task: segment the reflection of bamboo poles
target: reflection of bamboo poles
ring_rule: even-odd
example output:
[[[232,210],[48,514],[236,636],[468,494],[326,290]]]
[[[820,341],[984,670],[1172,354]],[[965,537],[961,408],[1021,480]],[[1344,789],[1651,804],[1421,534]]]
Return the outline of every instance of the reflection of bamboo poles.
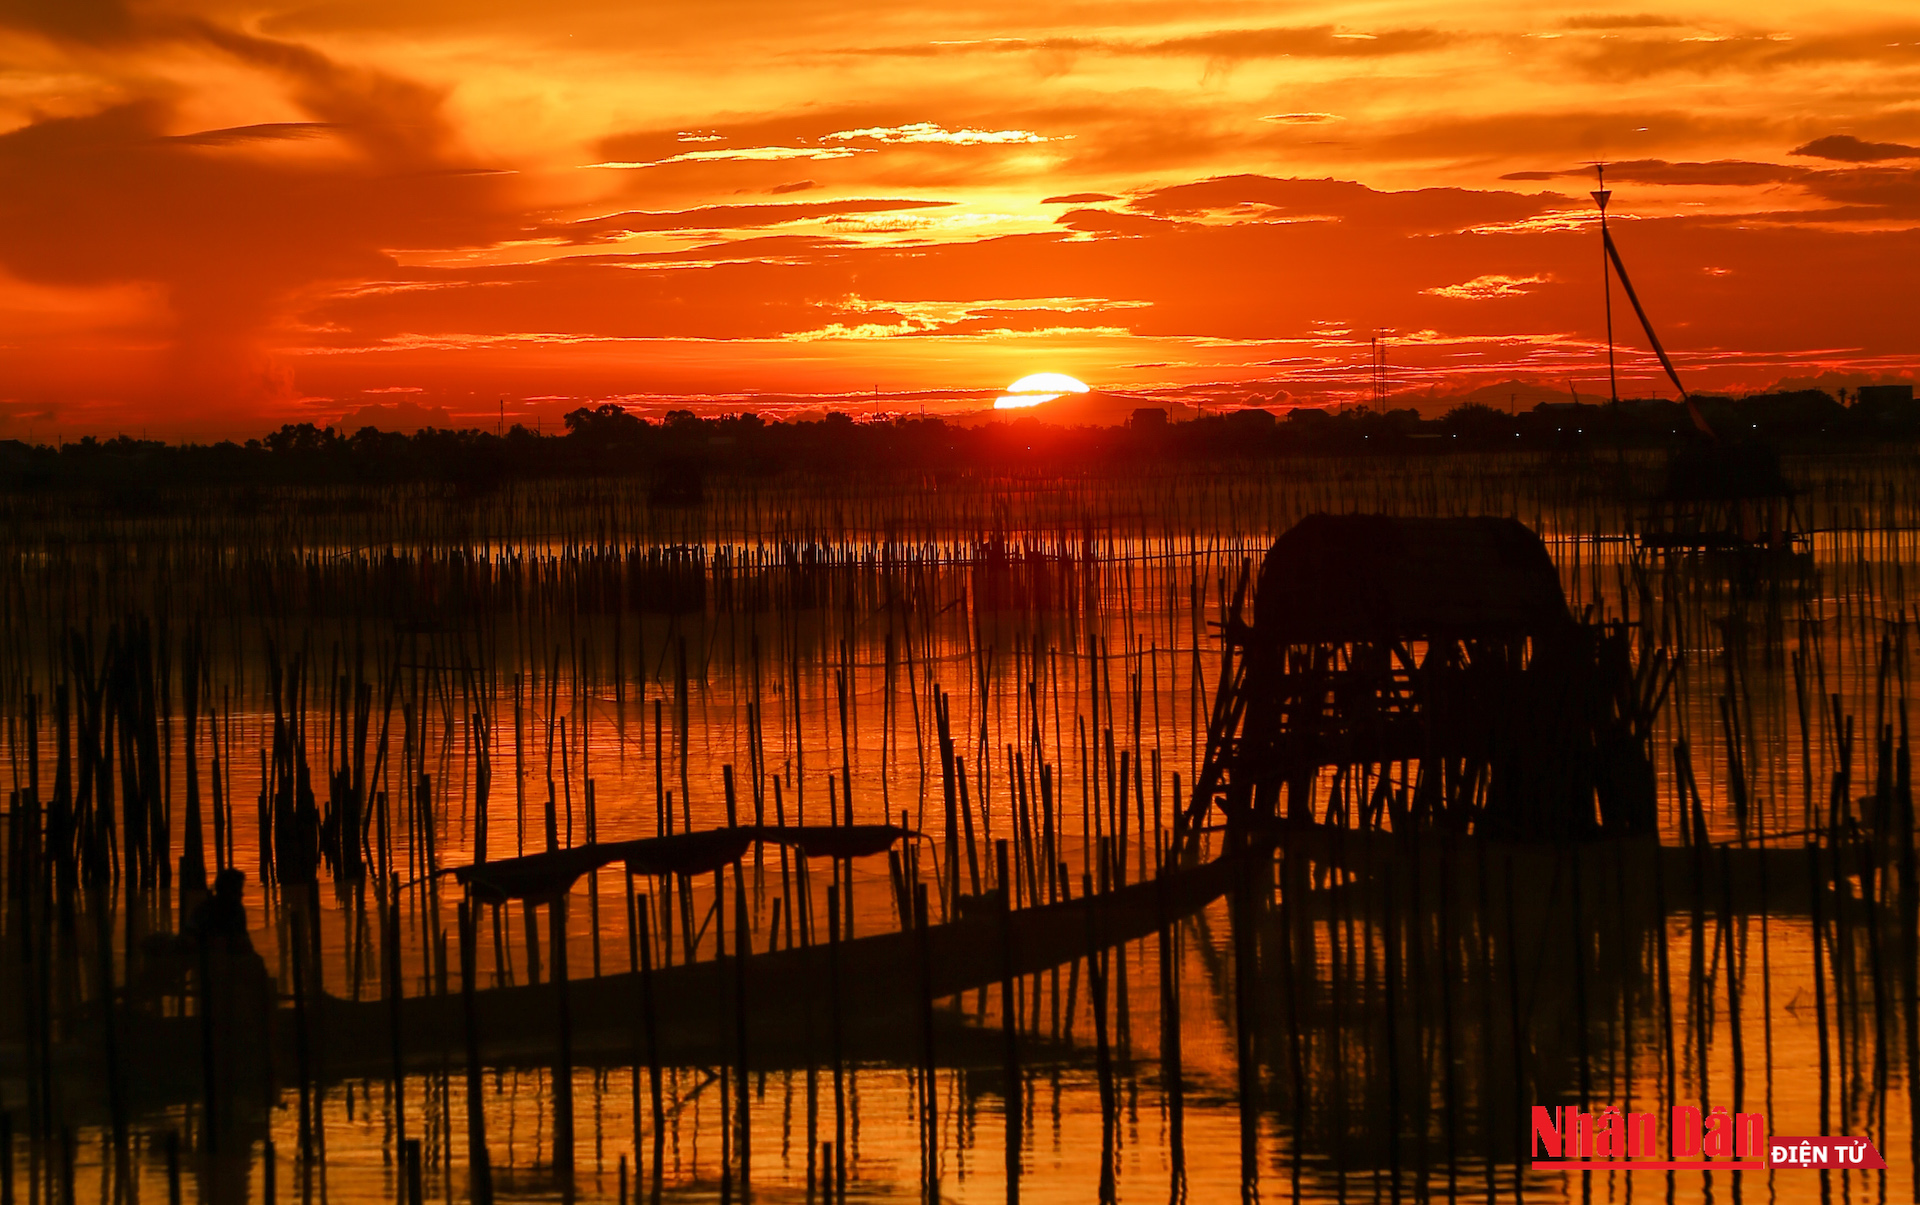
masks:
[[[1171,753],[1197,732],[1178,705],[1180,693],[1211,682],[1213,649],[1199,625],[1203,583],[1220,579],[1256,535],[1345,488],[1302,465],[1301,482],[1286,487],[1255,484],[1228,509],[1199,486],[1169,533],[1200,530],[1216,522],[1223,538],[1214,549],[1169,534],[1180,559],[1160,564],[1126,550],[1128,520],[1087,525],[1087,538],[1035,540],[1033,560],[1008,553],[1004,570],[956,555],[961,541],[922,554],[842,540],[824,523],[811,545],[826,554],[802,565],[778,552],[701,550],[699,611],[644,595],[673,584],[652,568],[672,565],[684,587],[697,560],[654,555],[644,544],[625,552],[584,541],[515,553],[519,560],[398,550],[390,561],[358,553],[276,561],[244,550],[228,561],[197,560],[191,533],[165,534],[156,546],[180,557],[165,579],[143,575],[110,549],[75,546],[39,566],[18,559],[3,571],[10,587],[10,639],[33,652],[0,677],[0,702],[17,722],[11,737],[18,790],[10,815],[6,933],[21,969],[1,1022],[24,1037],[29,1079],[22,1131],[42,1181],[57,1182],[59,1134],[85,1117],[55,1080],[66,1020],[105,990],[98,951],[104,943],[116,994],[126,995],[151,959],[129,944],[174,931],[176,912],[159,888],[163,873],[177,873],[186,892],[193,835],[211,824],[212,868],[258,864],[271,874],[271,894],[255,892],[256,934],[270,965],[292,980],[295,1003],[310,999],[299,983],[359,995],[363,979],[383,981],[383,995],[433,988],[451,977],[438,913],[450,901],[416,880],[418,873],[457,860],[484,842],[494,858],[518,842],[505,838],[482,769],[517,675],[560,758],[553,826],[563,842],[576,774],[585,800],[586,832],[624,836],[619,758],[607,747],[609,724],[591,725],[596,692],[624,707],[628,685],[643,722],[649,695],[655,704],[656,784],[653,832],[686,827],[670,815],[665,774],[680,776],[681,814],[688,822],[713,823],[725,724],[745,710],[748,772],[759,805],[764,775],[773,775],[776,817],[783,819],[784,794],[818,788],[821,765],[807,766],[802,746],[831,737],[843,697],[844,723],[835,790],[862,808],[913,788],[915,759],[897,757],[884,644],[897,631],[915,719],[951,659],[970,656],[969,685],[955,688],[953,719],[965,732],[953,816],[1007,840],[1010,868],[982,889],[1005,887],[1013,904],[1062,894],[1059,863],[1073,859],[1072,774],[1076,725],[1085,725],[1086,867],[1111,885],[1145,873],[1150,833],[1145,801],[1180,760]],[[1724,1098],[1730,1061],[1739,1052],[1749,1097],[1757,1095],[1761,1050],[1772,1072],[1770,927],[1799,925],[1809,899],[1816,907],[1825,1091],[1838,1091],[1841,1120],[1885,1130],[1879,1118],[1901,1087],[1896,1062],[1912,1055],[1914,939],[1904,722],[1896,735],[1893,699],[1904,699],[1904,585],[1882,566],[1914,559],[1911,541],[1892,532],[1888,517],[1912,507],[1913,491],[1879,470],[1844,466],[1809,496],[1811,512],[1838,517],[1858,530],[1823,547],[1824,597],[1804,602],[1689,579],[1685,565],[1631,575],[1587,537],[1559,548],[1582,559],[1572,588],[1585,602],[1619,607],[1686,658],[1692,677],[1676,682],[1677,713],[1658,734],[1688,741],[1688,770],[1662,774],[1663,804],[1685,799],[1684,822],[1667,822],[1667,832],[1723,842],[1744,832],[1753,845],[1708,853],[1704,884],[1671,863],[1654,865],[1678,907],[1690,909],[1704,886],[1702,965],[1729,977],[1710,1019],[1691,1006],[1689,1030],[1708,1026],[1708,1069]],[[1394,965],[1408,1002],[1399,1032],[1408,1118],[1444,1116],[1433,1102],[1466,1101],[1472,1117],[1477,1078],[1498,1076],[1500,1109],[1512,1109],[1509,1078],[1527,1058],[1542,1066],[1542,1084],[1564,1086],[1576,1071],[1575,1036],[1563,1023],[1516,1058],[1507,1041],[1482,1043],[1481,1031],[1500,1028],[1510,978],[1529,1017],[1553,1006],[1552,996],[1519,981],[1571,975],[1573,963],[1537,967],[1526,914],[1516,923],[1516,942],[1501,939],[1498,910],[1489,922],[1475,919],[1471,875],[1453,863],[1421,864],[1417,888],[1400,889],[1429,906],[1424,927],[1393,913],[1400,953]],[[1266,1005],[1272,1070],[1258,1091],[1268,1103],[1301,1095],[1280,1025],[1299,1023],[1307,1091],[1307,1146],[1353,1091],[1353,1132],[1324,1140],[1359,1167],[1369,1157],[1358,1123],[1366,1095],[1357,1089],[1386,1068],[1374,1050],[1371,1068],[1358,1055],[1380,1033],[1353,1024],[1325,1029],[1326,1002],[1335,995],[1358,1012],[1379,1007],[1379,928],[1390,914],[1339,875],[1341,891],[1283,896],[1283,909],[1317,934],[1314,944],[1285,931],[1287,949],[1262,946],[1261,960],[1271,968],[1317,957],[1320,981],[1303,975]],[[1631,978],[1609,995],[1615,972],[1602,964],[1637,938],[1630,926],[1605,925],[1584,965],[1593,990],[1589,1059],[1597,1094],[1605,1094],[1609,1026],[1671,1044],[1660,992]],[[743,920],[736,897],[729,921],[735,942],[781,924],[791,944],[808,942],[806,869],[776,892],[756,879]],[[1517,512],[1539,506],[1553,527],[1586,533],[1605,526],[1606,500],[1576,500],[1578,466],[1568,486],[1492,484]],[[636,956],[674,958],[671,894],[683,890],[686,936],[714,906],[706,883],[667,881],[660,912],[638,942],[630,920],[629,970]],[[1131,1030],[1159,1013],[1153,991],[1130,1003],[1121,985],[1144,968],[1111,965],[1101,974],[1118,1080]],[[769,675],[769,693],[794,696],[794,708],[755,689],[728,706],[723,673],[744,674],[754,632],[765,632],[768,663],[784,672],[790,660],[807,696],[772,685],[788,675]],[[453,1105],[446,1084],[395,1084],[396,1140],[410,1142]],[[1610,897],[1646,882],[1615,863],[1587,864],[1582,916],[1603,917]],[[1406,482],[1361,483],[1395,509],[1453,504],[1420,499],[1453,469],[1419,469]],[[1746,892],[1758,882],[1761,1028],[1752,1026],[1753,978],[1747,971]],[[916,846],[901,863],[902,890],[881,909],[881,896],[862,887],[862,937],[888,921],[909,880],[918,882]],[[481,975],[490,956],[495,985],[528,979],[515,975],[497,911],[493,950],[459,948]],[[1457,1054],[1434,1056],[1429,1104],[1419,1107],[1413,1033]],[[434,599],[442,624],[397,634],[409,597]],[[959,841],[933,840],[933,881],[945,903],[960,876],[942,874]],[[1856,789],[1847,714],[1874,725]],[[1065,992],[1033,984],[1035,1012],[1058,1008],[1079,985],[1071,970]],[[1343,799],[1374,795],[1393,780],[1349,772]],[[601,875],[586,895],[590,952],[598,957]],[[1811,830],[1821,851],[1812,877],[1794,845],[1794,830]],[[147,636],[94,596],[154,613]],[[77,653],[62,630],[97,620],[99,633]],[[115,910],[105,943],[96,941],[98,901],[111,893]],[[762,598],[784,600],[778,623],[755,629]],[[319,1110],[310,1139],[321,1152],[337,1122]],[[1147,693],[1173,717],[1161,734],[1145,715]],[[1760,845],[1791,859],[1791,876],[1778,873],[1780,861],[1745,858]],[[882,724],[881,765],[857,756]],[[195,819],[191,783],[203,782],[212,806]],[[335,823],[346,837],[313,840],[305,825]],[[1797,716],[1787,716],[1784,671],[1791,659]],[[972,751],[984,724],[986,748],[1006,753],[1004,766]],[[539,979],[540,939],[536,927],[524,954]],[[1682,1044],[1690,1072],[1704,1045],[1686,1032]],[[1839,513],[1852,496],[1871,499],[1860,519]],[[372,882],[353,885],[350,865],[357,851]],[[783,604],[800,597],[820,618],[808,622]],[[1490,968],[1491,996],[1475,995],[1477,967]],[[1436,1127],[1424,1137],[1435,1152],[1455,1145]],[[574,522],[558,504],[543,513],[558,529]],[[194,616],[199,637],[157,615]],[[681,962],[717,952],[683,940]],[[632,778],[644,783],[645,722]],[[1503,857],[1489,862],[1496,911]],[[1287,1127],[1264,1129],[1261,1142],[1286,1141]],[[143,1053],[127,1032],[120,1048],[129,1060]],[[311,537],[322,527],[304,518],[288,520]],[[1061,665],[1058,650],[1092,650],[1086,664],[1072,654]],[[1418,798],[1420,767],[1412,766],[1405,785]],[[151,660],[151,687],[140,666],[143,639]],[[597,969],[576,943],[571,964]],[[316,889],[330,877],[346,889],[330,896]],[[233,805],[258,791],[259,813]],[[975,591],[950,612],[963,579]],[[261,782],[249,781],[256,750],[264,769]],[[656,1141],[663,1140],[662,1107],[653,1107]],[[106,583],[97,596],[84,585],[89,574]],[[729,1100],[746,1103],[737,1081],[728,1084]],[[447,1146],[428,1144],[427,1154],[452,1159]],[[107,638],[109,623],[122,623],[119,643]],[[667,698],[674,710],[672,734],[665,734]],[[656,1158],[655,1177],[678,1175]],[[317,1068],[289,1080],[322,1081]],[[524,786],[516,773],[515,822]],[[1416,980],[1442,990],[1414,994]],[[1337,1093],[1317,1073],[1332,1070]]]
[[[1455,1176],[1460,1153],[1494,1148],[1499,1162],[1512,1158],[1508,1122],[1517,1128],[1531,1097],[1512,1040],[1528,1033],[1544,1074],[1536,1091],[1551,1096],[1576,1087],[1582,1070],[1576,1021],[1551,1041],[1542,1019],[1572,1018],[1572,960],[1580,959],[1590,991],[1601,990],[1611,1012],[1649,994],[1616,987],[1624,968],[1645,964],[1645,911],[1631,906],[1647,892],[1637,883],[1583,874],[1584,913],[1603,913],[1619,905],[1619,892],[1627,892],[1626,929],[1605,926],[1582,942],[1568,943],[1557,928],[1570,914],[1571,869],[1510,867],[1518,897],[1537,901],[1528,911],[1494,906],[1498,862],[1462,880],[1460,854],[1436,847],[1393,855],[1352,884],[1376,884],[1366,890],[1317,893],[1310,886],[1313,872],[1296,858],[1282,876],[1282,915],[1264,935],[1276,965],[1292,969],[1268,974],[1267,1024],[1299,1029],[1303,1071],[1291,1071],[1291,1044],[1272,1053],[1276,1073],[1265,1090],[1298,1125],[1297,1142],[1344,1167],[1373,1157],[1389,1169],[1395,1154],[1384,1138],[1396,1113],[1407,1139],[1401,1155],[1410,1170],[1423,1167],[1417,1144],[1431,1141],[1435,1152],[1452,1151]],[[1364,898],[1372,921],[1354,926],[1355,953],[1346,955],[1346,902]],[[1409,1002],[1416,997],[1438,1002],[1422,1024]],[[1357,1075],[1345,1051],[1374,1065]],[[1293,938],[1299,925],[1311,934],[1327,926],[1325,938]],[[1542,875],[1561,882],[1556,894],[1533,879]],[[1563,995],[1547,1001],[1537,994],[1553,983]],[[1550,932],[1541,923],[1554,913],[1561,918]],[[1461,985],[1476,985],[1475,994],[1461,1000]],[[1480,1129],[1462,1129],[1470,1117]]]
[[[465,1083],[468,1154],[467,1169],[471,1195],[477,1205],[491,1205],[493,1194],[485,1125],[483,1068],[479,1055],[479,1044],[473,1005],[477,961],[474,928],[470,905],[462,900],[458,913],[465,1042],[466,1079]],[[622,1191],[625,1186],[624,1156],[621,1168]]]
[[[1165,868],[1163,864],[1158,880],[1159,925],[1156,936],[1160,993],[1159,1018],[1161,1032],[1160,1081],[1167,1108],[1170,1182],[1170,1199],[1181,1199],[1186,1181],[1184,1138],[1184,1092],[1181,1050],[1181,1001],[1178,971],[1179,959],[1175,948],[1176,932],[1172,925],[1166,890]],[[1057,971],[1054,986],[1057,997]]]

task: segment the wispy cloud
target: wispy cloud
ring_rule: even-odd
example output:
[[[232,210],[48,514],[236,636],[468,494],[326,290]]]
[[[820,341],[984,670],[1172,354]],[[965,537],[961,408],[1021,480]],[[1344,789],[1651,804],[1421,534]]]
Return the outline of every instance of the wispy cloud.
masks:
[[[1610,14],[1584,13],[1565,17],[1560,23],[1563,28],[1579,30],[1599,30],[1661,28],[1678,26],[1682,24],[1679,18],[1671,15],[1647,13]]]
[[[849,158],[868,149],[851,147],[796,147],[764,146],[717,149],[685,152],[650,161],[605,161],[583,165],[590,168],[641,169],[681,163],[737,162],[769,162],[795,160],[811,160],[820,161]]]
[[[824,140],[844,142],[853,141],[870,141],[882,143],[942,143],[960,145],[988,145],[1040,143],[1054,140],[1029,130],[984,130],[968,128],[947,129],[933,122],[916,122],[892,127],[873,127],[832,132],[825,135]]]
[[[1421,290],[1423,294],[1457,300],[1485,300],[1523,296],[1531,291],[1530,286],[1545,283],[1548,278],[1541,275],[1515,277],[1502,274],[1487,274],[1459,284],[1432,287]]]
[[[857,198],[832,201],[714,205],[676,211],[629,211],[537,227],[535,235],[555,235],[570,243],[585,243],[621,238],[632,234],[677,231],[713,231],[761,227],[857,215],[949,207],[952,201],[878,198]]]
[[[1195,56],[1212,59],[1260,59],[1281,57],[1368,58],[1438,50],[1461,39],[1463,35],[1437,28],[1352,29],[1332,24],[1225,28],[1161,37],[1074,36],[951,39],[845,48],[840,53],[879,56],[926,57],[1017,53],[1166,57]]]
[[[202,131],[192,134],[171,136],[168,140],[182,145],[201,146],[233,146],[264,142],[301,140],[319,137],[338,128],[334,123],[320,122],[277,122]]]

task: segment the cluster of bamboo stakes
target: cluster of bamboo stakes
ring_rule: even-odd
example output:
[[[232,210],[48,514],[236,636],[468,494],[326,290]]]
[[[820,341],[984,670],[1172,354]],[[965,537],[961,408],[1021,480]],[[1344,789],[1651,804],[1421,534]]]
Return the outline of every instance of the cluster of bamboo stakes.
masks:
[[[1156,875],[1201,755],[1217,657],[1212,631],[1234,576],[1304,509],[1517,513],[1547,536],[1577,612],[1629,620],[1682,666],[1662,735],[1668,837],[1711,857],[1724,844],[1811,843],[1813,995],[1818,1006],[1821,1120],[1885,1126],[1895,1078],[1912,1076],[1911,840],[1904,716],[1915,495],[1897,463],[1846,463],[1812,476],[1822,588],[1741,591],[1694,567],[1637,564],[1617,538],[1632,520],[1619,483],[1650,465],[1438,462],[1414,473],[1319,465],[1287,483],[1260,474],[943,482],[892,507],[878,494],[826,500],[808,483],[714,488],[700,513],[651,513],[627,486],[532,487],[464,516],[427,504],[375,535],[367,510],[275,501],[237,519],[13,516],[0,676],[13,784],[5,875],[6,952],[19,986],[0,1006],[23,1054],[9,1074],[0,1183],[13,1189],[15,1133],[25,1138],[28,1197],[72,1195],[82,1134],[98,1144],[101,1190],[126,1191],[153,1150],[167,1177],[222,1153],[266,1187],[326,1192],[330,1134],[378,1147],[388,1192],[402,1200],[506,1195],[520,1143],[500,1136],[506,1076],[534,1075],[535,1162],[568,1192],[659,1192],[677,1181],[748,1195],[767,1114],[767,1071],[572,1062],[560,994],[560,1055],[551,1067],[410,1070],[420,1053],[393,1049],[387,1076],[329,1077],[327,1051],[302,1039],[287,1179],[261,1101],[224,1100],[216,1076],[171,1101],[145,1102],[107,1000],[133,996],[221,870],[240,869],[275,990],[297,1015],[325,994],[361,1001],[645,971],[935,923],[998,891],[1018,910]],[[1683,1018],[1674,1020],[1664,914],[1532,974],[1596,1011],[1559,1034],[1517,1031],[1509,998],[1527,950],[1504,896],[1515,871],[1444,862],[1377,892],[1287,863],[1233,895],[1228,939],[1210,938],[1207,920],[943,1007],[1008,1035],[998,1068],[1008,1198],[1036,1161],[1036,1084],[1052,1083],[1056,1151],[1080,1035],[1091,1036],[1100,1138],[1096,1191],[1113,1199],[1142,1082],[1157,1084],[1168,1173],[1185,1185],[1183,1088],[1216,1073],[1241,1106],[1241,1185],[1259,1182],[1263,1142],[1283,1135],[1296,1196],[1365,1168],[1376,1190],[1439,1172],[1453,1191],[1470,1150],[1515,1180],[1513,1109],[1545,1094],[1616,1100],[1635,1091],[1633,1032],[1662,1035],[1666,1086],[1741,1084],[1749,925],[1758,929],[1767,1091],[1773,1078],[1769,919],[1693,904]],[[880,868],[768,849],[706,881],[595,873],[553,907],[470,904],[441,872],[474,861],[747,821],[760,824],[896,822],[921,834]],[[891,1082],[838,1056],[805,1071],[804,1187],[830,1200],[861,1179],[859,1093]],[[900,1067],[929,1194],[968,1174],[983,1068]],[[722,1155],[681,1157],[681,1126],[718,1094]],[[1855,801],[1852,714],[1874,716],[1872,803]],[[1834,833],[1873,832],[1883,855],[1859,868],[1836,864]],[[101,1101],[61,1062],[75,1043],[99,1046]],[[199,1015],[193,989],[176,985],[153,1003],[164,1015]],[[580,1110],[594,1114],[593,1171],[578,1170]],[[1477,1044],[1484,1100],[1456,1080]],[[624,1139],[602,1117],[626,1095]],[[1597,872],[1587,909],[1620,887]]]

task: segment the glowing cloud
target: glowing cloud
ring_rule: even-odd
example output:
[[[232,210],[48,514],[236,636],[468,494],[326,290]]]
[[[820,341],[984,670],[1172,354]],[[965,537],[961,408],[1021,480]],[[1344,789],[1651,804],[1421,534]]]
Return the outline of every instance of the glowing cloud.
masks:
[[[825,135],[825,139],[837,141],[868,140],[886,143],[945,143],[961,145],[1011,144],[1039,143],[1053,140],[1032,131],[1012,129],[994,131],[966,128],[950,130],[932,122],[917,122],[893,127],[873,127],[838,131]]]
[[[1423,289],[1424,294],[1458,300],[1481,300],[1522,296],[1531,291],[1529,286],[1545,283],[1548,278],[1538,275],[1515,277],[1499,273],[1480,276],[1460,284]]]
[[[861,148],[843,147],[798,147],[768,146],[686,152],[651,161],[607,161],[585,165],[594,168],[627,169],[647,168],[682,163],[733,161],[744,162],[798,160],[830,160],[847,158],[862,152]]]

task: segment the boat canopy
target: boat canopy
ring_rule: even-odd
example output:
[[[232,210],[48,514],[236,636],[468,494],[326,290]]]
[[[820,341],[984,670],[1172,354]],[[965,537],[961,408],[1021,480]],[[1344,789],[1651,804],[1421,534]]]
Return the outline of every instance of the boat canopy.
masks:
[[[746,825],[619,842],[599,843],[454,868],[449,871],[481,901],[495,903],[517,899],[543,902],[563,895],[580,876],[619,862],[636,875],[707,874],[739,860],[753,843],[792,845],[810,857],[849,858],[869,856],[889,849],[896,841],[918,835],[912,830],[893,825],[782,826]]]

